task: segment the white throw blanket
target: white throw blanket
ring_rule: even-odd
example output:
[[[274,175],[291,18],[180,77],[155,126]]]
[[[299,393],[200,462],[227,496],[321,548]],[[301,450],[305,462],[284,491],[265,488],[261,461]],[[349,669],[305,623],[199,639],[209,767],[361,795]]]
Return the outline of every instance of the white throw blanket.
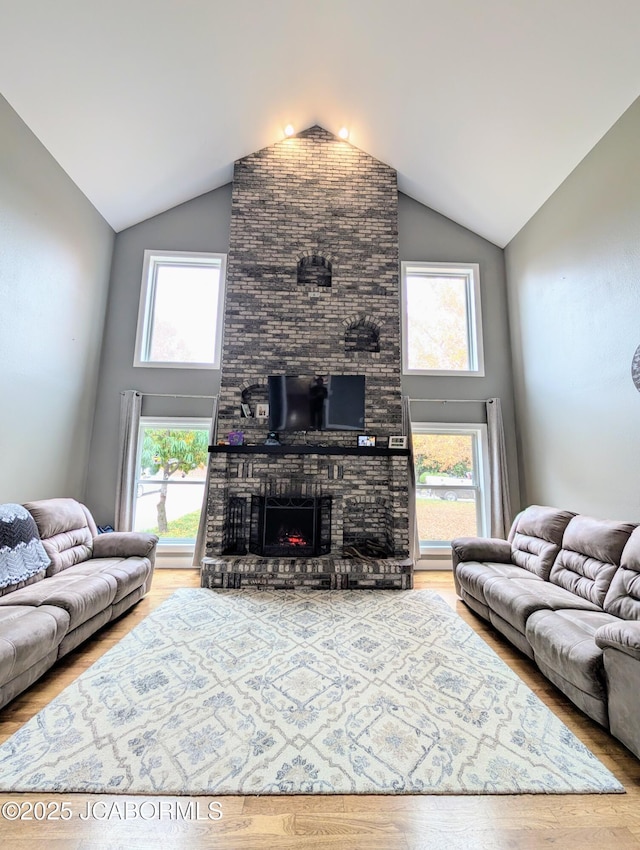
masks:
[[[27,581],[46,569],[50,562],[39,536],[36,524],[30,513],[21,505],[10,503],[0,504],[0,590]]]

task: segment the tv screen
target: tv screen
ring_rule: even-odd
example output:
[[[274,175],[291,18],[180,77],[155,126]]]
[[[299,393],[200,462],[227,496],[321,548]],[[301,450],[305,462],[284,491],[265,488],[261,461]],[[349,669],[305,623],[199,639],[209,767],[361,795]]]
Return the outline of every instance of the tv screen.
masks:
[[[365,389],[365,377],[361,375],[336,375],[288,376],[268,376],[269,400],[269,429],[275,431],[345,430],[364,431]]]

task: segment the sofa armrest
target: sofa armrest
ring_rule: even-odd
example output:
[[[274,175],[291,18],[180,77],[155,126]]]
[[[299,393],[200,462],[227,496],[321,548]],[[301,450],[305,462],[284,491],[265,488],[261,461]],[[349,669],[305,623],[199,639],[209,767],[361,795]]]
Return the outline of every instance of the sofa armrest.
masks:
[[[158,537],[152,534],[140,532],[110,532],[93,537],[93,558],[107,558],[112,557],[124,558],[133,556],[146,557],[153,561]]]
[[[471,561],[505,563],[510,563],[512,559],[511,543],[503,539],[495,538],[462,537],[454,539],[451,543],[454,570],[458,563]]]
[[[596,644],[603,649],[610,647],[619,650],[632,658],[640,661],[640,621],[622,621],[607,624],[597,629],[594,636]]]

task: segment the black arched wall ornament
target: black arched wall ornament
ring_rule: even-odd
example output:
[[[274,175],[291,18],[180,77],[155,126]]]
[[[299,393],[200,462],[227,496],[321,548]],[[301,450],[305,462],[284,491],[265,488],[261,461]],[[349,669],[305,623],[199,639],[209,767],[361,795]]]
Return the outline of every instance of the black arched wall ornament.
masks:
[[[632,361],[631,372],[632,378],[637,390],[640,391],[640,347],[639,345],[634,354]]]

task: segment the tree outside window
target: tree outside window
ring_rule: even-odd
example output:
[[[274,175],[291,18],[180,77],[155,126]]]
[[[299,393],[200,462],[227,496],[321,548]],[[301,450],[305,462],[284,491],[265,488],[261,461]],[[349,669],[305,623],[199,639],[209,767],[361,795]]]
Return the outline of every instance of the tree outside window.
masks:
[[[487,463],[486,458],[486,425],[432,425],[425,423],[413,423],[413,448],[416,479],[416,510],[421,549],[425,551],[448,546],[451,540],[460,536],[482,536],[486,534],[488,511]]]
[[[145,418],[141,421],[136,484],[136,504],[134,530],[155,532],[162,540],[174,542],[195,542],[204,493],[209,440],[209,423],[205,420],[150,420]]]
[[[480,300],[479,273],[477,264],[457,265],[421,263],[402,263],[403,369],[405,373],[444,375],[484,375]]]

